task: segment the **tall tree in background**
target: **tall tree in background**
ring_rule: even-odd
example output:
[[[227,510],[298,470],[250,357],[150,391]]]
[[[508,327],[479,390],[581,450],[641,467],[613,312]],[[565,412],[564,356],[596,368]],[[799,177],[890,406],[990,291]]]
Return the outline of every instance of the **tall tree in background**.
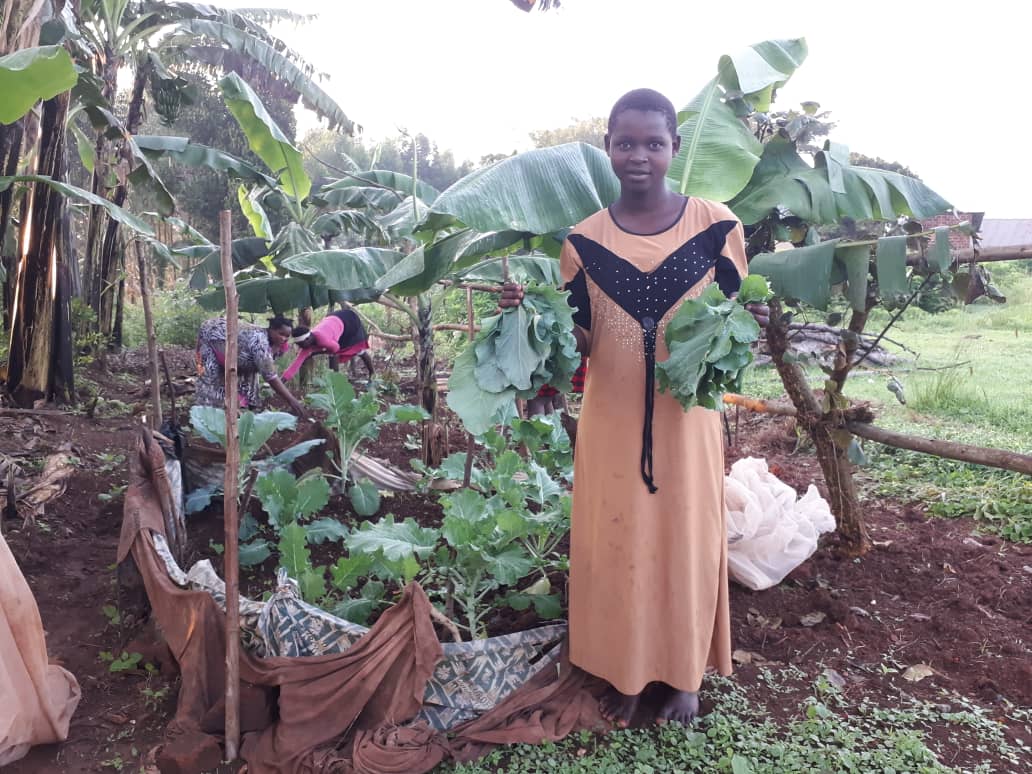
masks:
[[[530,137],[536,148],[544,148],[571,142],[584,142],[599,148],[604,148],[604,138],[607,132],[607,119],[603,117],[594,117],[592,118],[575,120],[568,126],[559,128],[534,131],[530,132]]]
[[[315,82],[313,69],[264,26],[283,19],[301,21],[305,18],[284,10],[250,10],[238,12],[205,5],[124,0],[83,0],[80,9],[81,49],[87,53],[83,65],[92,73],[91,120],[100,125],[94,150],[93,192],[121,207],[126,201],[130,181],[150,184],[157,191],[161,214],[171,214],[172,197],[133,146],[132,137],[143,123],[146,95],[149,87],[156,111],[172,121],[184,102],[192,100],[189,82],[167,67],[179,66],[181,70],[235,71],[252,80],[267,79],[267,86],[293,102],[301,99],[329,121],[330,126],[352,131],[352,122]],[[94,206],[87,234],[83,272],[85,299],[95,314],[100,334],[110,337],[116,333],[115,312],[124,260],[117,222],[109,218],[105,211]],[[134,74],[125,116],[115,116],[110,108],[115,104],[118,72],[126,67]]]
[[[344,174],[373,168],[413,175],[413,160],[417,162],[418,179],[438,190],[444,190],[473,170],[473,165],[468,161],[457,164],[452,150],[441,150],[436,142],[421,133],[414,135],[400,134],[373,145],[366,145],[356,138],[346,137],[321,129],[315,129],[306,134],[301,144],[306,153],[305,168],[317,185]]]

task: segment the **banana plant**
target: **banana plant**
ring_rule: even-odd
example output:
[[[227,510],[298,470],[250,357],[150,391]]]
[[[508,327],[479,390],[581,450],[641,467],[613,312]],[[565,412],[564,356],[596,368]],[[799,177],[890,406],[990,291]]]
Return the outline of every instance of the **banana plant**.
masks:
[[[306,21],[307,17],[278,9],[236,11],[198,3],[152,0],[83,0],[76,15],[65,12],[53,27],[79,61],[80,84],[73,93],[87,111],[95,132],[92,150],[81,129],[73,131],[81,154],[93,168],[93,191],[120,206],[125,203],[129,184],[146,185],[158,193],[158,208],[170,215],[173,200],[131,138],[141,124],[148,85],[156,112],[169,124],[181,106],[192,101],[191,85],[174,70],[222,70],[246,66],[252,77],[274,78],[334,126],[349,132],[355,127],[336,103],[315,83],[314,69],[297,53],[267,31],[266,25],[275,20]],[[86,284],[86,301],[96,312],[100,332],[109,335],[114,329],[115,288],[121,260],[117,228],[107,220],[103,209],[93,209],[87,236],[83,272]],[[118,72],[127,68],[134,73],[125,123],[114,120],[110,106],[115,102]]]

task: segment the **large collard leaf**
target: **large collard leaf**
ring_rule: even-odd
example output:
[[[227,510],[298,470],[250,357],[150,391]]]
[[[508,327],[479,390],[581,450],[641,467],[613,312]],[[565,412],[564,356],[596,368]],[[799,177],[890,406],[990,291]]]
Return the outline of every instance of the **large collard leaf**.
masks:
[[[289,576],[294,579],[300,581],[307,570],[311,569],[310,552],[307,546],[307,539],[305,527],[293,521],[285,526],[280,530],[280,539],[278,547],[280,558],[280,566],[286,569]]]
[[[467,431],[475,436],[485,432],[496,422],[500,411],[515,400],[515,391],[489,392],[480,387],[475,376],[476,359],[473,348],[467,347],[455,360],[448,384],[447,404],[461,418]]]
[[[717,74],[689,104],[678,113],[678,133],[681,138],[681,147],[667,174],[680,193],[721,201],[729,200],[744,188],[760,158],[762,147],[740,118],[736,107],[765,112],[769,109],[773,91],[784,84],[805,59],[808,50],[803,39],[766,41],[720,59]]]
[[[801,301],[819,309],[826,309],[830,298],[832,268],[835,256],[835,248],[839,241],[835,239],[804,247],[772,253],[759,254],[750,261],[749,268],[750,272],[764,276],[769,280],[775,294],[790,301]]]
[[[580,361],[573,333],[572,310],[567,301],[569,293],[546,286],[528,286],[522,304],[483,321],[481,331],[456,360],[449,382],[448,404],[461,418],[469,431],[475,435],[485,432],[497,418],[500,410],[518,398],[532,398],[543,385],[548,384],[563,392],[569,388],[571,378]]]
[[[380,553],[389,561],[395,562],[414,557],[422,559],[427,557],[437,546],[439,535],[436,529],[420,527],[412,517],[396,524],[393,515],[389,515],[376,523],[365,522],[347,538],[346,543],[349,552],[352,556],[364,554],[369,555]]]
[[[289,470],[280,468],[261,475],[256,483],[255,491],[272,525],[277,527],[293,521],[302,521],[323,509],[328,504],[330,493],[329,484],[321,474],[309,474],[297,480]]]
[[[323,422],[337,437],[339,457],[336,461],[342,477],[346,478],[349,459],[362,439],[375,437],[379,407],[376,393],[369,391],[357,396],[345,374],[330,371],[324,376],[321,391],[309,394],[309,403],[328,414]]]
[[[193,142],[186,137],[166,136],[136,135],[134,140],[144,155],[154,158],[166,158],[189,167],[205,168],[228,173],[230,177],[251,183],[273,187],[276,183],[276,178],[268,175],[253,165],[226,152]]]
[[[312,521],[306,525],[306,534],[308,542],[312,544],[321,544],[328,541],[342,541],[348,537],[350,530],[346,525],[334,518],[326,517]]]
[[[381,500],[379,491],[374,483],[368,480],[361,480],[352,485],[348,493],[353,507],[358,515],[366,518],[374,516],[380,508]]]
[[[237,435],[242,459],[251,459],[266,444],[276,432],[283,430],[293,430],[296,426],[297,418],[293,415],[285,412],[267,411],[255,414],[249,411],[240,412],[237,428]]]
[[[89,204],[103,207],[114,221],[126,226],[142,236],[147,237],[154,237],[154,232],[150,225],[137,216],[116,205],[104,198],[78,187],[40,175],[17,175],[15,176],[0,176],[0,193],[7,190],[12,184],[20,182],[28,182],[41,183],[48,186],[69,198],[81,200]]]
[[[508,230],[544,234],[573,225],[615,201],[619,194],[619,183],[612,171],[608,157],[602,150],[583,143],[571,143],[552,147],[533,150],[503,160],[463,177],[440,195],[433,205],[433,212],[453,216],[466,225],[483,232]]]
[[[722,394],[739,388],[744,370],[752,360],[750,345],[759,338],[760,328],[752,316],[738,301],[727,299],[714,282],[697,298],[684,301],[666,328],[665,340],[669,353],[668,359],[656,364],[657,385],[662,392],[670,391],[686,410],[696,405],[718,410],[722,408]]]
[[[304,105],[328,121],[330,130],[336,128],[351,135],[357,128],[340,107],[318,84],[309,68],[298,66],[276,39],[263,40],[267,35],[262,28],[253,26],[248,30],[240,29],[240,18],[246,25],[246,19],[235,13],[236,18],[227,20],[237,23],[227,23],[210,19],[194,19],[180,22],[175,33],[164,41],[164,45],[180,47],[186,55],[194,55],[203,61],[228,69],[237,55],[242,54],[256,62],[267,72],[287,84],[300,95]],[[215,45],[197,45],[199,39],[211,40]]]
[[[303,156],[270,116],[264,105],[248,84],[233,71],[218,81],[227,107],[237,121],[247,138],[250,149],[277,175],[281,187],[287,195],[299,201],[307,197],[311,189],[311,182],[303,168]]]
[[[0,101],[0,124],[10,124],[24,116],[37,101],[49,99],[72,88],[78,79],[70,54],[62,46],[43,46],[19,50],[0,58],[0,94],[4,95]]]

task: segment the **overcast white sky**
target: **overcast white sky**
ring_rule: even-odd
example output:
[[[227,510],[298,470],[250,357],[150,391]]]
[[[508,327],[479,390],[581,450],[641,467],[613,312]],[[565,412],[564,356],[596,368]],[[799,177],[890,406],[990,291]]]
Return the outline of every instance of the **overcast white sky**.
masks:
[[[292,9],[319,14],[318,22],[277,31],[331,77],[324,87],[373,140],[402,128],[424,133],[462,159],[529,147],[528,131],[565,125],[572,119],[606,114],[614,99],[631,88],[647,86],[664,92],[681,108],[714,73],[719,56],[768,38],[806,37],[810,56],[779,96],[777,107],[790,108],[802,100],[817,100],[839,124],[831,137],[855,150],[906,164],[959,209],[985,211],[988,218],[1032,217],[1029,76],[1032,71],[1032,13],[1021,2],[994,0],[965,4],[910,0],[800,4],[731,0],[710,4],[681,0],[564,0],[559,11],[522,13],[507,0],[294,0]],[[255,0],[229,0],[228,5],[255,6]],[[302,116],[302,129],[314,122]]]

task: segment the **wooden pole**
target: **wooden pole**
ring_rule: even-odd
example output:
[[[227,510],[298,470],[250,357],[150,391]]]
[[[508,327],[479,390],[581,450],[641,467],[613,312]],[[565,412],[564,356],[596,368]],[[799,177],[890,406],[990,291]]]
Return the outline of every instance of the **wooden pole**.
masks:
[[[164,350],[159,351],[159,357],[165,377],[166,386],[169,394],[170,402],[170,414],[174,425],[178,426],[178,415],[176,407],[175,390],[171,372],[166,359]]]
[[[238,515],[239,441],[237,435],[237,424],[239,408],[238,389],[238,300],[233,272],[232,257],[231,212],[223,209],[220,216],[221,265],[226,304],[225,381],[226,459],[224,486],[224,556],[226,631],[226,655],[225,720],[226,760],[232,762],[237,758],[240,738],[239,709],[239,607]]]
[[[960,443],[910,436],[861,422],[847,422],[846,426],[849,431],[860,437],[894,447],[920,452],[955,460],[1008,470],[1032,476],[1032,456],[1022,454],[1000,449],[980,447]]]
[[[465,462],[463,480],[463,487],[467,489],[470,485],[471,478],[473,457],[475,449],[475,442],[471,435],[467,440],[466,458]],[[466,287],[466,295],[468,322],[468,338],[471,343],[475,336],[475,325],[473,305],[473,288]]]
[[[159,430],[162,424],[161,387],[160,380],[156,338],[146,266],[142,248],[139,240],[133,240],[136,254],[145,325],[151,381],[151,406],[150,417],[152,430]]]

